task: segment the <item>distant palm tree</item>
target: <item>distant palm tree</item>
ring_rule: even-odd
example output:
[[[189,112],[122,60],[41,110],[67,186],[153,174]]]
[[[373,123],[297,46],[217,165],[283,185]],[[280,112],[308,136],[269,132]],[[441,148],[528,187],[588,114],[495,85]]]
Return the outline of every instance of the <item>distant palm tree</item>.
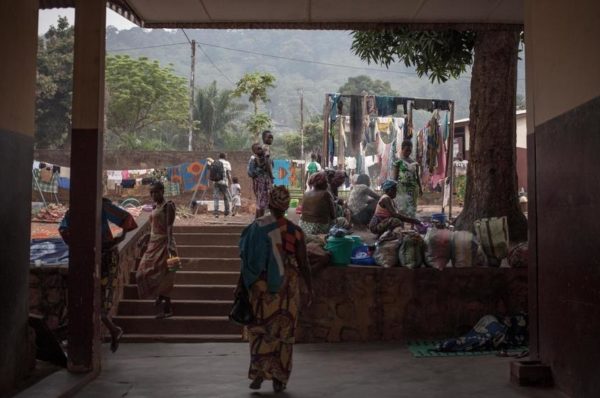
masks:
[[[195,130],[199,132],[206,141],[206,147],[210,149],[214,148],[215,144],[222,142],[222,136],[227,129],[242,113],[247,107],[247,105],[235,102],[234,98],[231,90],[219,90],[215,80],[206,87],[200,89],[196,98],[194,112]]]

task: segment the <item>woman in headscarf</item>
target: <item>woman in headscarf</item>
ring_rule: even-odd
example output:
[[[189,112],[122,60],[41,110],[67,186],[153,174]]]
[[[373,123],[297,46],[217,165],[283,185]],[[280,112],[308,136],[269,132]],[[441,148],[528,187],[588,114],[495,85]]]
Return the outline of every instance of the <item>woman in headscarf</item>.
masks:
[[[419,164],[410,157],[412,151],[413,145],[410,140],[404,140],[401,145],[401,158],[394,164],[393,173],[393,179],[398,182],[396,203],[398,204],[398,208],[405,214],[411,217],[415,217],[417,208],[418,197],[422,195],[422,190],[420,177]]]
[[[263,380],[272,380],[274,392],[284,391],[290,377],[294,339],[301,296],[299,278],[303,279],[309,292],[308,304],[313,295],[303,230],[283,216],[290,203],[290,196],[286,187],[276,186],[270,191],[269,206],[271,214],[257,219],[242,232],[240,247],[242,265],[240,281],[236,290],[236,295],[244,289],[248,290],[254,321],[248,328],[251,356],[249,377],[252,381],[250,389],[260,389]]]
[[[174,285],[175,269],[169,267],[168,261],[170,257],[177,257],[176,247],[172,229],[175,218],[175,203],[164,200],[164,185],[160,182],[154,182],[150,187],[150,194],[155,204],[150,217],[151,232],[147,246],[143,254],[136,273],[136,279],[140,298],[155,298],[155,305],[162,307],[155,317],[159,319],[173,316],[170,295]]]
[[[312,175],[310,179],[310,183],[312,189],[304,193],[302,200],[302,213],[300,223],[301,228],[308,234],[324,234],[328,233],[332,223],[336,216],[336,210],[333,197],[328,190],[328,180],[325,172],[319,172]]]
[[[394,199],[396,196],[397,183],[392,180],[386,180],[382,185],[382,189],[384,193],[377,204],[375,212],[369,224],[370,231],[378,236],[389,230],[392,230],[397,227],[402,227],[404,222],[407,222],[413,224],[422,224],[419,220],[405,215],[399,212],[395,204]]]
[[[373,215],[380,196],[370,188],[370,180],[369,176],[365,174],[361,174],[356,178],[348,200],[348,207],[352,214],[351,223],[361,225],[368,225]]]

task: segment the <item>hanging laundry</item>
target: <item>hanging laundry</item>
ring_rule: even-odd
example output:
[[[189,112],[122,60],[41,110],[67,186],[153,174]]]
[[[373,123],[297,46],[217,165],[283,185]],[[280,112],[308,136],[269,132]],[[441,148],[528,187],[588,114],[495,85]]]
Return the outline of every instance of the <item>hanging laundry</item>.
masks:
[[[395,137],[392,134],[392,126],[391,126],[393,122],[391,117],[381,117],[377,118],[376,125],[377,131],[381,140],[382,140],[384,144],[391,144]]]
[[[40,181],[44,183],[49,183],[53,180],[54,174],[52,170],[52,167],[47,167],[43,169],[41,169],[40,174]]]
[[[69,178],[61,177],[59,175],[58,182],[58,186],[59,188],[69,190],[70,188],[70,180]]]
[[[433,108],[438,110],[449,111],[450,109],[450,101],[446,100],[434,100],[433,103]]]
[[[376,99],[376,97],[372,95],[368,95],[370,96],[366,96],[366,102],[367,114],[369,115],[373,115],[377,114]]]
[[[441,140],[439,127],[437,119],[435,113],[431,119],[428,123],[427,130],[427,168],[432,175],[438,164],[438,152],[441,147]]]
[[[342,109],[338,109],[338,105],[342,104],[341,103],[340,98],[342,97],[338,94],[331,94],[330,93],[329,98],[331,102],[331,107],[329,111],[330,124],[334,124],[338,113],[341,115],[342,113]]]
[[[32,188],[35,190],[39,190],[43,192],[52,193],[58,194],[58,174],[52,174],[51,167],[49,171],[45,168],[43,169],[39,169],[33,170]],[[45,171],[50,174],[50,181],[43,181],[41,177],[41,173]]]
[[[290,174],[290,170],[291,164],[289,160],[283,159],[275,159],[273,169],[274,175],[274,179],[273,183],[276,185],[289,186],[290,182],[289,180]]]
[[[59,175],[61,178],[65,178],[70,179],[70,168],[68,167],[60,167]]]
[[[359,151],[360,141],[361,143],[364,130],[365,111],[364,98],[363,96],[351,96],[350,107],[350,130],[351,140],[350,138],[349,154],[354,155]]]
[[[122,179],[121,184],[122,188],[126,188],[129,189],[134,188],[136,184],[136,180],[134,179]]]
[[[412,108],[415,110],[425,110],[429,112],[433,112],[435,108],[434,106],[434,102],[432,100],[422,99],[416,99],[413,101]]]
[[[387,96],[377,96],[376,99],[377,114],[382,117],[390,116],[397,113],[397,108],[398,102],[397,97]]]

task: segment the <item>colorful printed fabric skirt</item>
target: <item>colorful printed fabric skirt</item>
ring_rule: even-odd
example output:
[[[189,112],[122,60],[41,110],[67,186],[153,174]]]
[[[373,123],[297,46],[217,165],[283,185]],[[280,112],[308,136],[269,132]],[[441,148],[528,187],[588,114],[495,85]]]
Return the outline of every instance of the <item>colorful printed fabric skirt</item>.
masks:
[[[115,247],[113,248],[102,252],[101,263],[101,278],[100,282],[101,286],[101,308],[102,314],[108,314],[108,313],[112,307],[114,291],[117,286],[117,281],[119,261],[119,256],[118,249]]]
[[[260,175],[253,179],[253,188],[256,198],[256,205],[257,209],[268,209],[269,195],[272,188],[272,182],[269,176],[264,175]]]
[[[280,290],[276,293],[269,293],[267,288],[266,277],[262,277],[252,285],[249,291],[250,300],[255,318],[255,322],[247,328],[250,344],[251,360],[248,378],[252,380],[260,377],[266,380],[276,379],[287,384],[292,368],[292,359],[295,330],[300,299],[298,273],[294,265],[296,260],[288,257],[283,281]]]
[[[369,224],[369,230],[373,233],[379,236],[380,235],[389,230],[393,230],[397,227],[403,227],[403,222],[399,219],[394,217],[390,217],[384,218],[377,216],[373,216]]]
[[[143,255],[136,273],[136,278],[138,289],[139,298],[154,298],[160,295],[169,296],[174,284],[175,272],[169,270],[167,264],[168,256],[167,235],[151,235],[146,252]]]
[[[300,219],[299,224],[305,234],[317,235],[324,234],[328,234],[331,226],[329,223],[317,223],[307,222]]]

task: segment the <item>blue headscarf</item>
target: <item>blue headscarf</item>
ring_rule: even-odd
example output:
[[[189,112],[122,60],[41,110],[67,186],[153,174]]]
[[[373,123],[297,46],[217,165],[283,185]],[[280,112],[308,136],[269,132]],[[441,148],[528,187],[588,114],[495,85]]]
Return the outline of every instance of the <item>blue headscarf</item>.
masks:
[[[389,192],[391,189],[396,188],[397,184],[397,182],[393,180],[387,179],[382,185],[382,190],[385,192]]]

